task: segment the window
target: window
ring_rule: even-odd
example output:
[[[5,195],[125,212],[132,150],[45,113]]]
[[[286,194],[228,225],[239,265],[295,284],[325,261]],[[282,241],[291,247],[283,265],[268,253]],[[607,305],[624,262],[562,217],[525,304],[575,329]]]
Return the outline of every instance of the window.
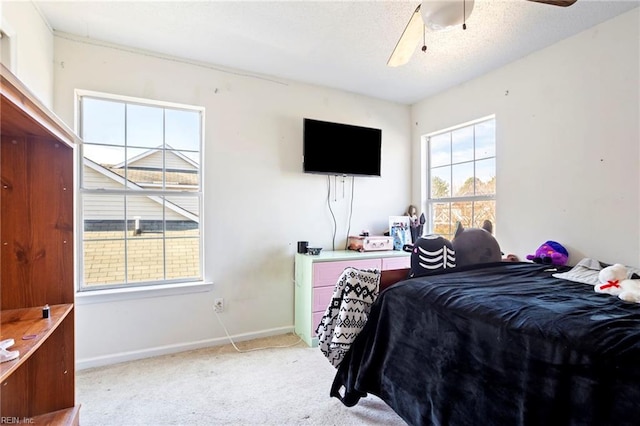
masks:
[[[496,163],[495,134],[495,117],[490,117],[425,136],[423,140],[423,147],[426,154],[426,183],[424,190],[429,233],[438,234],[451,240],[455,231],[456,222],[460,222],[465,227],[481,227],[485,219],[491,220],[495,227]]]
[[[78,129],[84,143],[80,146],[79,199],[81,228],[79,234],[80,258],[80,290],[87,290],[202,280],[202,247],[200,218],[202,214],[202,174],[203,108],[123,97],[92,92],[78,91]]]

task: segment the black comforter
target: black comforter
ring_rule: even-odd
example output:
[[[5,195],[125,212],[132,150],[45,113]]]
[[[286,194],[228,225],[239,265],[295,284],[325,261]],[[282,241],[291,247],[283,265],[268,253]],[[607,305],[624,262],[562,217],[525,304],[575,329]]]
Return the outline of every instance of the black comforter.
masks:
[[[404,281],[382,292],[373,307],[367,323],[338,368],[330,393],[350,407],[369,393],[379,396],[411,425],[640,425],[640,304],[626,303],[613,296],[594,293],[592,286],[553,278],[549,266],[527,263],[494,263],[470,267]]]

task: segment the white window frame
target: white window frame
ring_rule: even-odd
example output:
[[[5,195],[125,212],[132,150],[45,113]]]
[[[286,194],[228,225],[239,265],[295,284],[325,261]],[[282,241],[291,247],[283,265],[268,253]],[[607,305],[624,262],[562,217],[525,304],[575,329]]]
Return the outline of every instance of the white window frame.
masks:
[[[434,233],[433,212],[432,210],[433,204],[445,202],[448,203],[478,201],[493,201],[495,206],[496,202],[497,188],[495,194],[483,194],[470,196],[442,198],[433,199],[431,195],[431,181],[430,176],[431,164],[431,160],[429,152],[429,142],[432,137],[452,132],[456,130],[475,125],[486,121],[493,120],[496,124],[496,119],[495,115],[490,115],[481,118],[423,135],[421,139],[421,191],[422,197],[421,204],[424,210],[426,218],[426,224],[423,234],[429,234]],[[494,148],[496,151],[493,158],[497,160],[497,127],[494,142]],[[455,223],[452,223],[451,235],[446,237],[452,238],[455,231]],[[475,171],[475,162],[479,160],[474,158],[473,162]],[[493,223],[494,234],[496,227],[496,223]],[[497,163],[496,165],[496,181],[497,179]]]
[[[211,282],[204,282],[204,224],[202,220],[204,216],[204,173],[205,107],[126,96],[87,90],[75,89],[75,125],[76,133],[82,137],[82,108],[81,103],[83,98],[87,97],[104,100],[163,108],[193,111],[200,113],[200,134],[198,182],[199,191],[153,190],[144,190],[144,194],[149,196],[172,195],[182,195],[187,194],[198,198],[199,211],[198,216],[199,220],[198,224],[199,234],[198,242],[199,260],[199,279],[190,278],[147,281],[128,283],[121,283],[102,285],[84,285],[84,250],[83,243],[84,225],[83,194],[100,192],[106,195],[111,194],[123,195],[126,191],[83,189],[83,172],[84,162],[82,146],[77,150],[78,156],[76,175],[76,187],[78,196],[76,202],[76,245],[77,301],[82,304],[91,303],[98,303],[126,298],[136,298],[207,291],[211,290]]]

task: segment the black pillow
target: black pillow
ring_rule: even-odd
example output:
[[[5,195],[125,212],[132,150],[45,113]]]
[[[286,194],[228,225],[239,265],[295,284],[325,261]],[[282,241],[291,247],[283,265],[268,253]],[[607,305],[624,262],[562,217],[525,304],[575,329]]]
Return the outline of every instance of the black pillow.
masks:
[[[437,235],[426,235],[418,238],[411,251],[411,265],[409,278],[417,277],[427,275],[444,269],[453,268],[456,266],[455,252],[452,243],[444,237]]]

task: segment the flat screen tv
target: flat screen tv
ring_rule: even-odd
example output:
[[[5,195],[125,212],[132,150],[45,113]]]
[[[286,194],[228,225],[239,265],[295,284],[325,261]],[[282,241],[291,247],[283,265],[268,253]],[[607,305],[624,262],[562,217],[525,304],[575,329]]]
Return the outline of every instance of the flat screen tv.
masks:
[[[381,129],[364,127],[305,118],[304,122],[303,149],[303,172],[310,173],[337,175],[366,176],[381,176]]]

